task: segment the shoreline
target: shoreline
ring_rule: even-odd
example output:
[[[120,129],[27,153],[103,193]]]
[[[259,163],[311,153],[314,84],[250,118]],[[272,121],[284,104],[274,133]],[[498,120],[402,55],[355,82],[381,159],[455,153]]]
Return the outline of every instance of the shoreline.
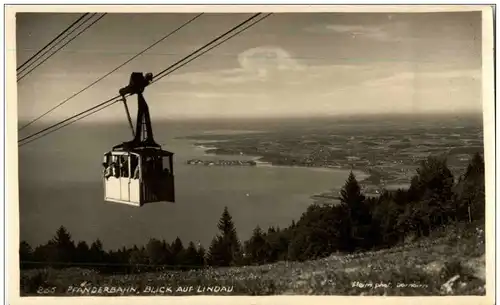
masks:
[[[313,170],[319,171],[346,172],[352,171],[358,181],[359,182],[363,181],[371,175],[364,171],[359,169],[355,169],[351,170],[346,168],[333,167],[317,166],[288,165],[281,165],[266,161],[262,161],[263,156],[245,155],[247,154],[235,155],[231,155],[212,153],[207,153],[207,151],[219,149],[219,146],[208,146],[196,144],[192,144],[197,150],[202,150],[205,156],[220,157],[237,157],[237,156],[249,158],[256,163],[255,167],[266,167],[289,168],[297,168]],[[220,141],[214,140],[216,141],[211,141],[215,144]]]
[[[356,169],[351,170],[346,168],[333,167],[315,166],[288,165],[282,165],[274,164],[271,162],[266,161],[262,161],[263,156],[257,156],[244,154],[238,155],[232,155],[212,153],[206,153],[210,150],[215,150],[220,147],[214,146],[207,146],[194,143],[192,145],[197,149],[203,151],[205,156],[220,157],[244,157],[249,158],[256,163],[256,167],[270,167],[283,168],[306,169],[320,171],[344,172],[348,172],[352,171],[358,181],[361,182],[370,177],[370,174],[364,170]],[[223,142],[224,140],[219,141],[214,139],[213,143],[216,144],[216,142]]]
[[[229,155],[213,153],[207,153],[208,150],[215,150],[220,147],[214,146],[208,146],[192,143],[192,144],[195,149],[202,150],[205,156],[220,157],[233,157],[237,156],[249,158],[257,164],[254,166],[249,166],[247,167],[260,168],[266,168],[264,167],[274,168],[304,169],[318,171],[342,173],[346,173],[346,181],[350,171],[355,175],[357,181],[361,183],[365,180],[370,177],[370,173],[357,169],[335,168],[331,167],[311,166],[289,165],[277,165],[267,161],[262,161],[263,156],[255,156],[243,154],[239,155]],[[338,202],[338,199],[332,198],[339,196],[336,194],[337,188],[341,189],[343,185],[340,185],[335,188],[331,188],[318,193],[310,194],[308,197],[312,205],[326,199],[332,199]],[[216,144],[220,141],[215,140],[210,143]],[[232,165],[227,167],[233,167]],[[327,197],[334,196],[331,198]]]
[[[316,171],[335,172],[348,172],[352,171],[359,183],[363,181],[370,176],[370,175],[363,171],[354,169],[352,170],[341,168],[328,167],[312,166],[289,165],[275,165],[271,163],[267,162],[262,162],[262,160],[260,164],[258,161],[256,167],[269,167],[282,168],[303,169],[307,169]]]

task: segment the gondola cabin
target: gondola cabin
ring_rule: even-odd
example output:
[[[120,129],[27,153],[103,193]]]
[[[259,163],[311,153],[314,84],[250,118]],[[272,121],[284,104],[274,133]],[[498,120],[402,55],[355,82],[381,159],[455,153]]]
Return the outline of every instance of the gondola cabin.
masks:
[[[104,201],[121,203],[139,207],[149,203],[158,202],[175,202],[173,163],[173,153],[164,150],[153,148],[128,151],[111,151],[105,154],[103,162],[104,170]]]
[[[140,72],[133,72],[130,78],[129,85],[119,90],[126,112],[129,123],[132,130],[133,140],[114,146],[111,151],[105,153],[103,163],[104,201],[121,203],[139,207],[149,203],[160,202],[175,202],[175,197],[173,163],[173,153],[164,150],[154,141],[149,109],[143,94],[145,87],[151,82],[153,77],[151,73],[144,74]],[[137,95],[138,101],[138,110],[135,130],[128,110],[125,95]]]

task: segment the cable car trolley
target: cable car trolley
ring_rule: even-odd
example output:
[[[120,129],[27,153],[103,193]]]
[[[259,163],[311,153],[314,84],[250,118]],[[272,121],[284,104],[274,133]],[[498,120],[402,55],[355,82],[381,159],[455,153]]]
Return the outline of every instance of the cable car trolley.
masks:
[[[119,90],[126,112],[130,126],[132,130],[133,140],[114,146],[111,151],[105,153],[103,162],[104,170],[104,201],[119,203],[140,207],[145,204],[159,202],[175,202],[173,163],[173,153],[162,149],[154,140],[149,110],[143,95],[144,88],[152,81],[152,73],[145,74],[138,72],[131,73],[129,85]],[[138,109],[135,130],[129,112],[125,96],[136,94],[138,99]]]

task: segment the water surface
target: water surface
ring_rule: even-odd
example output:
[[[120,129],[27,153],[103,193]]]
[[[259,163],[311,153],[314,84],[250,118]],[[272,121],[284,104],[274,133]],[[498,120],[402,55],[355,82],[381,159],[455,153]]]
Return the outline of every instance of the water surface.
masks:
[[[154,126],[156,140],[174,153],[174,166],[176,182],[176,203],[166,203],[152,204],[139,208],[104,202],[101,177],[102,168],[101,163],[102,155],[114,145],[131,137],[127,124],[122,124],[101,126],[77,123],[32,143],[21,147],[19,151],[20,197],[20,226],[21,238],[34,246],[50,239],[58,227],[63,225],[69,229],[74,239],[91,242],[99,237],[107,249],[135,244],[142,245],[151,237],[173,240],[178,235],[185,243],[192,241],[207,245],[217,232],[217,223],[224,207],[228,206],[241,239],[246,240],[256,225],[266,228],[271,225],[284,227],[300,217],[311,202],[310,196],[343,184],[348,175],[346,171],[303,168],[262,166],[256,167],[211,167],[186,165],[188,159],[206,157],[203,149],[193,146],[194,141],[177,138],[183,136],[221,132],[220,125],[210,130],[210,125],[198,125],[179,122],[158,124]],[[231,156],[230,158],[253,158],[242,156]]]

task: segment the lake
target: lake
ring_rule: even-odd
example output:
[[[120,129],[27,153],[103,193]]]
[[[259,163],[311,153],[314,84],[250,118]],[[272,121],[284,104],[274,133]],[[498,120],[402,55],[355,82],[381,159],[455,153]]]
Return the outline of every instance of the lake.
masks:
[[[176,203],[163,203],[151,204],[138,208],[103,201],[102,177],[102,155],[113,146],[129,139],[131,135],[125,119],[123,123],[100,125],[85,123],[77,123],[19,148],[20,228],[21,239],[27,241],[33,246],[46,242],[52,237],[59,226],[64,225],[76,241],[84,240],[90,243],[98,238],[102,241],[105,249],[114,249],[135,244],[144,246],[150,238],[172,240],[179,236],[186,246],[189,241],[200,242],[207,247],[217,232],[217,223],[225,205],[233,217],[240,238],[243,242],[250,237],[253,229],[258,225],[265,229],[271,226],[285,227],[298,218],[312,202],[310,196],[343,185],[349,173],[343,170],[264,166],[250,167],[211,167],[187,165],[186,160],[205,157],[204,150],[194,146],[194,141],[178,138],[185,136],[211,133],[239,129],[228,123],[220,124],[182,122],[154,123],[155,139],[167,150],[174,152],[174,167],[176,183]],[[26,131],[37,131],[40,125]],[[240,132],[252,132],[248,127]],[[252,157],[237,156],[244,159]]]

